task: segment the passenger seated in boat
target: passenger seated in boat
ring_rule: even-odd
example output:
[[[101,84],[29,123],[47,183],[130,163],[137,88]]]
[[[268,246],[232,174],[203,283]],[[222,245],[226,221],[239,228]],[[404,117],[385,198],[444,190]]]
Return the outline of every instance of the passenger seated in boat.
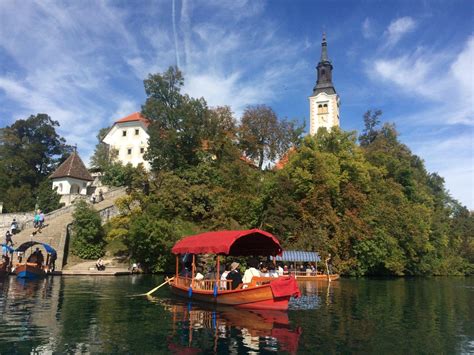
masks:
[[[278,265],[277,271],[278,275],[279,276],[283,276],[284,270],[281,265]]]
[[[201,267],[197,267],[196,270],[195,280],[200,281],[204,279],[204,275],[202,274],[202,270],[203,271]]]
[[[37,263],[37,251],[35,250],[27,259],[27,263]],[[38,251],[38,248],[37,249]]]
[[[36,260],[38,267],[41,267],[42,266],[44,261],[44,257],[42,251],[37,248],[36,247],[37,257],[37,262]]]
[[[265,263],[261,263],[260,266],[259,270],[260,272],[260,276],[265,277],[270,277],[270,276],[267,264]]]
[[[248,264],[249,268],[244,272],[244,275],[242,281],[244,284],[249,284],[254,276],[259,277],[261,277],[261,272],[257,269],[258,265],[258,261],[253,258],[248,259]]]
[[[227,289],[227,284],[226,279],[227,281],[227,275],[229,274],[230,270],[230,266],[228,263],[226,266],[225,264],[224,270],[220,278],[221,282],[220,285],[221,289]]]
[[[276,270],[274,265],[272,264],[270,264],[268,268],[268,275],[269,277],[273,277],[278,278],[280,276],[278,272]]]
[[[204,285],[205,284],[201,281],[204,280],[204,276],[202,273],[203,271],[201,267],[196,267],[196,273],[194,277],[195,282],[194,283],[194,287],[202,289]]]
[[[287,265],[284,265],[283,270],[283,275],[289,275],[289,270]]]
[[[231,280],[232,281],[231,288],[233,290],[239,287],[239,286],[242,282],[242,277],[239,272],[238,268],[240,264],[236,262],[233,262],[230,267],[231,271],[228,274],[226,278],[227,280]]]

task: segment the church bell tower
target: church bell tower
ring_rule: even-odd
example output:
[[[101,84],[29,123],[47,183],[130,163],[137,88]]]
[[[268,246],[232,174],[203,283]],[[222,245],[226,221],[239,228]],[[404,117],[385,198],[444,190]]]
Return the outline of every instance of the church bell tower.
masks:
[[[321,58],[316,68],[317,70],[317,79],[315,87],[313,89],[313,94],[309,97],[310,107],[310,134],[312,135],[316,134],[319,127],[325,127],[329,130],[335,126],[339,126],[339,112],[340,100],[332,82],[332,71],[333,67],[328,57],[326,37],[324,33],[323,35],[321,53]]]

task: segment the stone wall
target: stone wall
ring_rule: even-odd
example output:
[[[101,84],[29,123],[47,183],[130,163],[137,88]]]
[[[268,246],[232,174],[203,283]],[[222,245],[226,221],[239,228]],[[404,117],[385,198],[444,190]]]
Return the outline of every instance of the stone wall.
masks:
[[[6,232],[10,227],[13,220],[14,218],[17,221],[21,230],[28,223],[26,222],[32,221],[34,217],[34,212],[32,211],[33,212],[28,212],[8,213],[0,214],[0,237],[1,238],[3,243],[3,238]]]

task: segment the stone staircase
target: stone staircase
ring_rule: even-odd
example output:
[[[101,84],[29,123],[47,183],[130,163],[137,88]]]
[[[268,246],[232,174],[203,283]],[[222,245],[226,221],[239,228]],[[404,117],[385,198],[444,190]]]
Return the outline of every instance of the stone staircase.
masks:
[[[52,212],[49,214],[45,215],[45,224],[40,233],[33,227],[32,222],[28,222],[23,230],[19,233],[13,236],[14,249],[26,242],[31,240],[48,244],[54,248],[57,252],[57,258],[55,265],[57,271],[61,271],[64,263],[64,255],[65,251],[68,246],[68,225],[72,223],[73,219],[72,214],[74,210],[74,204]],[[114,203],[120,197],[126,194],[125,188],[111,190],[104,195],[104,200],[92,206],[100,212],[103,223],[116,214]],[[13,261],[16,262],[16,254]],[[30,255],[27,251],[26,256]]]

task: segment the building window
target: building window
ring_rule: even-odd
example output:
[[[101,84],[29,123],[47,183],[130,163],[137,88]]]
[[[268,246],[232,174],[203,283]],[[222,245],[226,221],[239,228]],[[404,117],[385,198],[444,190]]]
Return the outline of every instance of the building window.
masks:
[[[130,148],[127,149],[127,154],[130,155],[132,154],[132,149]]]
[[[326,104],[323,105],[322,113],[328,113],[328,105]]]
[[[122,136],[125,137],[126,137],[127,133],[127,131],[125,130],[122,131]]]
[[[319,104],[318,107],[318,114],[321,114],[323,112],[323,108],[322,104]]]
[[[140,149],[140,153],[144,154],[142,153],[144,153],[144,149],[142,146]]]
[[[59,192],[62,192],[63,188],[63,184],[61,182],[59,185],[59,190],[58,188]]]
[[[135,129],[135,135],[139,135],[139,129]]]

